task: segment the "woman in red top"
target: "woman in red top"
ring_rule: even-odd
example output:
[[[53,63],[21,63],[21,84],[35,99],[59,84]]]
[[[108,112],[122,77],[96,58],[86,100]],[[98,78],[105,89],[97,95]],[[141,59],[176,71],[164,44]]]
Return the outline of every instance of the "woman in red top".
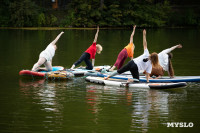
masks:
[[[117,69],[120,69],[123,65],[126,59],[129,57],[130,57],[132,61],[133,57],[133,56],[135,45],[134,47],[133,41],[133,37],[135,32],[136,24],[133,28],[133,31],[130,37],[130,43],[125,47],[121,51],[118,55],[117,59],[115,63],[111,69],[108,71],[113,71],[117,66]]]
[[[102,46],[100,44],[96,44],[98,36],[99,28],[100,27],[97,27],[97,31],[92,45],[83,53],[79,59],[80,60],[78,60],[72,65],[71,69],[73,69],[83,61],[85,61],[86,65],[86,69],[91,70],[93,69],[95,61],[95,56],[97,51],[98,54],[100,54],[102,50]],[[92,59],[92,63],[91,64],[90,59]]]

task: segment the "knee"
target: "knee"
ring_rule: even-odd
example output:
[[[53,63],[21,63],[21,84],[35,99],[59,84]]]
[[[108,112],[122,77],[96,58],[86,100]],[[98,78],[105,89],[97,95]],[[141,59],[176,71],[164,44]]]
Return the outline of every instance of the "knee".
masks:
[[[91,70],[93,69],[93,66],[87,66],[86,69]]]

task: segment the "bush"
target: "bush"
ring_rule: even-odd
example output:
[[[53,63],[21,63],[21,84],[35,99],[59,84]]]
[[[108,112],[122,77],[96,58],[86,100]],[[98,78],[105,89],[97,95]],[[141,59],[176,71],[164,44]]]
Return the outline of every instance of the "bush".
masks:
[[[29,0],[24,0],[22,1],[16,1],[12,3],[10,3],[9,7],[10,15],[11,13],[10,19],[10,23],[15,27],[33,26],[36,26],[37,22],[36,23],[38,11],[37,9],[39,8],[31,1]]]
[[[45,26],[46,24],[45,16],[44,13],[40,13],[38,16],[38,26]]]

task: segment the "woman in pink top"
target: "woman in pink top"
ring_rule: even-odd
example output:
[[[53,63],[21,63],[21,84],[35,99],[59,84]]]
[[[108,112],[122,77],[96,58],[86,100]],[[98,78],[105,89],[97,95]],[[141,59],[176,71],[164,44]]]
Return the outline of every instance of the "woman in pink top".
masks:
[[[83,53],[79,59],[80,60],[78,60],[72,65],[71,69],[73,69],[83,61],[86,63],[86,69],[91,70],[93,69],[95,61],[95,56],[97,51],[98,54],[100,54],[102,50],[102,46],[100,44],[96,44],[98,36],[99,28],[100,27],[97,27],[97,31],[92,45]],[[91,64],[90,59],[92,59],[92,63]]]
[[[130,57],[132,61],[134,52],[135,45],[133,43],[133,37],[135,32],[136,24],[133,28],[133,31],[130,37],[130,41],[129,44],[125,47],[121,51],[118,55],[117,59],[115,63],[111,69],[108,71],[113,71],[117,66],[117,69],[120,69],[123,65],[126,59],[129,57]]]

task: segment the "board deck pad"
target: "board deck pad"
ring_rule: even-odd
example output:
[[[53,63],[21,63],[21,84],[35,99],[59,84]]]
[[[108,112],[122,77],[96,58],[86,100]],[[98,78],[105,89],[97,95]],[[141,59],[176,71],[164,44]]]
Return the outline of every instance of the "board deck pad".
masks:
[[[127,80],[118,79],[114,79],[110,78],[107,80],[103,79],[105,78],[100,77],[88,76],[87,78],[86,76],[86,81],[88,81],[94,83],[106,85],[117,86],[121,87],[138,88],[143,88],[160,89],[164,89],[175,88],[182,87],[188,85],[184,82],[172,83],[143,83],[145,82],[141,83],[139,82],[127,83]]]
[[[105,66],[96,66],[92,69],[94,70],[89,70],[84,68],[86,67],[81,67],[74,69],[70,70],[72,69],[66,69],[66,71],[72,72],[75,76],[82,75],[83,75],[88,72],[95,72],[99,71],[103,69],[107,69],[105,70],[112,68],[108,65],[103,65]]]

